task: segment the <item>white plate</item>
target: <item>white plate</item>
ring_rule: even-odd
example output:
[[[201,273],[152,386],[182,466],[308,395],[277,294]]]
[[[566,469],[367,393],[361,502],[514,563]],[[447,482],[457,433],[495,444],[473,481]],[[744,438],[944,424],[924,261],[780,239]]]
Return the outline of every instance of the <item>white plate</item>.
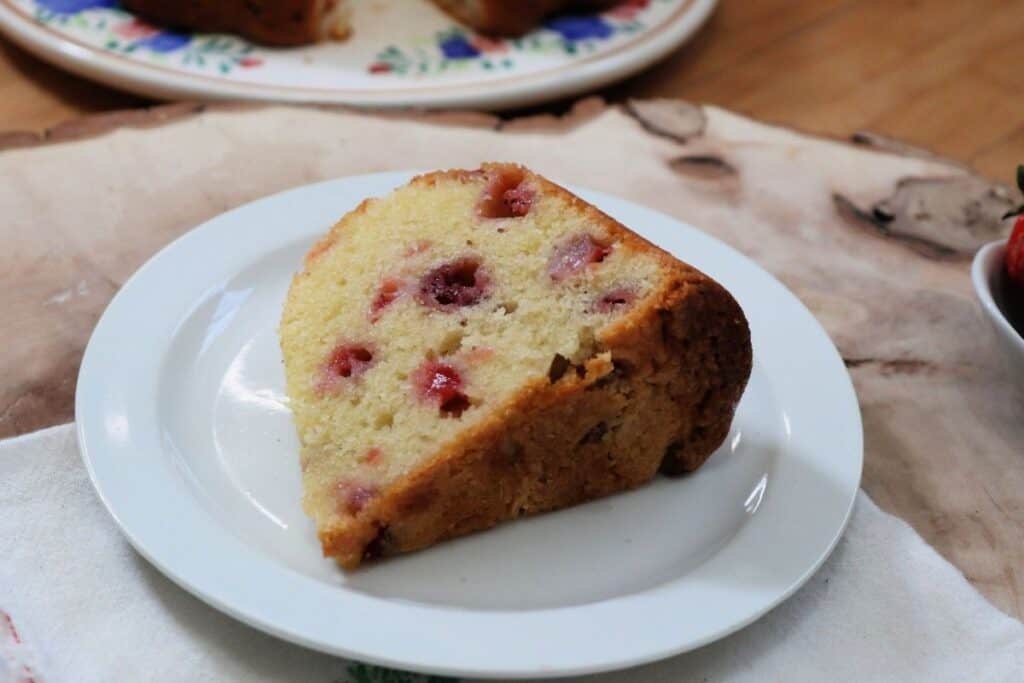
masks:
[[[845,367],[824,331],[793,295],[754,263],[707,235],[660,213],[596,192],[579,193],[653,241],[716,277],[734,293],[750,319],[755,351],[755,367],[728,441],[697,474],[678,480],[660,479],[638,491],[515,523],[346,574],[321,557],[313,526],[301,512],[297,443],[287,406],[276,329],[287,285],[308,247],[345,211],[408,180],[410,173],[387,173],[329,181],[275,195],[221,215],[173,242],[142,267],[114,297],[87,346],[79,377],[75,411],[83,458],[103,502],[137,550],[180,585],[220,609],[262,630],[313,648],[383,665],[446,674],[485,677],[530,677],[575,674],[626,667],[670,656],[715,640],[755,620],[796,590],[824,560],[844,529],[858,488],[862,463],[862,434],[858,405]]]
[[[233,36],[166,32],[140,22],[109,0],[0,0],[0,28],[10,39],[44,59],[80,75],[144,95],[172,99],[242,99],[342,103],[355,105],[504,108],[569,96],[616,81],[645,68],[683,43],[702,25],[717,0],[629,0],[605,13],[552,20],[541,28],[515,40],[486,40],[460,27],[427,0],[354,0],[353,35],[346,41],[289,49],[265,49]]]

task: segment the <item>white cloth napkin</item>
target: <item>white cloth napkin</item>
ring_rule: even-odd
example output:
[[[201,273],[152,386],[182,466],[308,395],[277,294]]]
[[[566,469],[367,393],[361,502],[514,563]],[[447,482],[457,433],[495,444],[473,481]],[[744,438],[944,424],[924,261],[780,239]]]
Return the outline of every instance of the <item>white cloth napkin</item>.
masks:
[[[132,550],[98,500],[80,460],[71,424],[0,442],[0,682],[69,683],[156,681],[280,681],[318,683],[411,683],[429,679],[351,663],[276,640],[219,613],[175,586]],[[849,528],[830,560],[800,592],[760,621],[734,635],[695,652],[641,668],[587,678],[594,681],[708,682],[715,681],[1021,681],[1024,670],[1024,626],[990,606],[961,575],[902,521],[883,512],[861,492]]]

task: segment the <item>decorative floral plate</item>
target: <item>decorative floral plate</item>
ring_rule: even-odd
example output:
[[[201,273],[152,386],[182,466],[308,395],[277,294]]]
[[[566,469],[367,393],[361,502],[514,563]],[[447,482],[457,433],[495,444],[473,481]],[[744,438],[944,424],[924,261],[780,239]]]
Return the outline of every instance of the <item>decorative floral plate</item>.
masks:
[[[56,65],[108,85],[159,98],[242,99],[325,102],[381,106],[510,107],[571,95],[620,79],[647,67],[687,40],[708,17],[717,0],[629,0],[603,13],[555,16],[530,33],[515,39],[488,39],[457,24],[427,0],[353,0],[353,34],[348,40],[292,49],[264,48],[232,35],[179,33],[150,25],[119,7],[117,0],[0,0],[0,30],[15,42]]]

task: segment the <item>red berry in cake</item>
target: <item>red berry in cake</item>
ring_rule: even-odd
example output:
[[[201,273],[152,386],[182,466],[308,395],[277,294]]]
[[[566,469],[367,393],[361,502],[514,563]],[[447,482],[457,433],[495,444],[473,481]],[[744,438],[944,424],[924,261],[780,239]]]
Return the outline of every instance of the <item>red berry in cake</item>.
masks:
[[[485,269],[481,267],[480,259],[474,257],[462,257],[436,267],[421,278],[416,299],[422,304],[443,311],[450,312],[462,307],[475,305],[490,295],[490,279]]]
[[[357,377],[363,374],[373,362],[373,354],[369,349],[363,346],[340,346],[335,348],[328,359],[327,368],[332,375],[343,378]]]
[[[477,213],[480,217],[491,219],[524,217],[530,212],[536,197],[536,191],[525,182],[523,173],[514,167],[509,167],[501,171],[488,174],[488,183],[478,202]]]
[[[521,184],[513,188],[505,191],[502,196],[502,204],[507,207],[511,217],[522,217],[527,215],[532,207],[535,197],[535,191]]]
[[[1018,215],[1014,227],[1007,244],[1005,261],[1007,273],[1011,282],[1015,285],[1018,290],[1024,292],[1024,215]]]
[[[467,395],[462,391],[463,380],[459,371],[452,365],[435,360],[427,360],[413,373],[412,380],[421,400],[437,404],[443,416],[459,417],[470,405]]]
[[[374,359],[373,353],[368,346],[352,344],[338,344],[328,355],[321,368],[317,383],[317,391],[322,394],[337,391],[346,380],[353,380],[358,378],[362,375],[372,366]]]
[[[404,281],[398,278],[388,277],[383,280],[370,306],[370,316],[371,322],[376,322],[382,314],[382,311],[400,297],[403,293],[405,285]]]
[[[360,483],[352,480],[343,479],[335,485],[334,492],[338,505],[339,511],[351,515],[357,514],[375,497],[380,493],[377,487],[371,484]]]
[[[590,311],[600,313],[610,313],[629,306],[634,303],[637,297],[635,290],[627,286],[620,286],[607,291],[599,297],[592,305]]]
[[[378,447],[371,447],[363,457],[363,462],[372,465],[380,461],[383,455],[382,449]]]
[[[574,236],[556,247],[548,263],[548,271],[552,279],[556,281],[561,281],[581,271],[590,264],[602,262],[611,252],[612,247],[597,240],[587,233]]]

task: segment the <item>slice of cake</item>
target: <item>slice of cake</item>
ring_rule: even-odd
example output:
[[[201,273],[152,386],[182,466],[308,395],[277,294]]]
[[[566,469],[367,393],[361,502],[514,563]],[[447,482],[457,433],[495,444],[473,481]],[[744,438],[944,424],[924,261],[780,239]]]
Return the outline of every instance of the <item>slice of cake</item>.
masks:
[[[365,559],[413,550],[521,516],[560,508],[642,485],[660,469],[673,474],[696,470],[724,440],[752,365],[748,325],[736,301],[718,283],[654,246],[571,193],[522,167],[486,163],[480,170],[439,172],[421,176],[384,198],[364,201],[312,248],[288,293],[280,329],[288,390],[300,440],[306,512],[315,520],[325,554],[352,568]]]

